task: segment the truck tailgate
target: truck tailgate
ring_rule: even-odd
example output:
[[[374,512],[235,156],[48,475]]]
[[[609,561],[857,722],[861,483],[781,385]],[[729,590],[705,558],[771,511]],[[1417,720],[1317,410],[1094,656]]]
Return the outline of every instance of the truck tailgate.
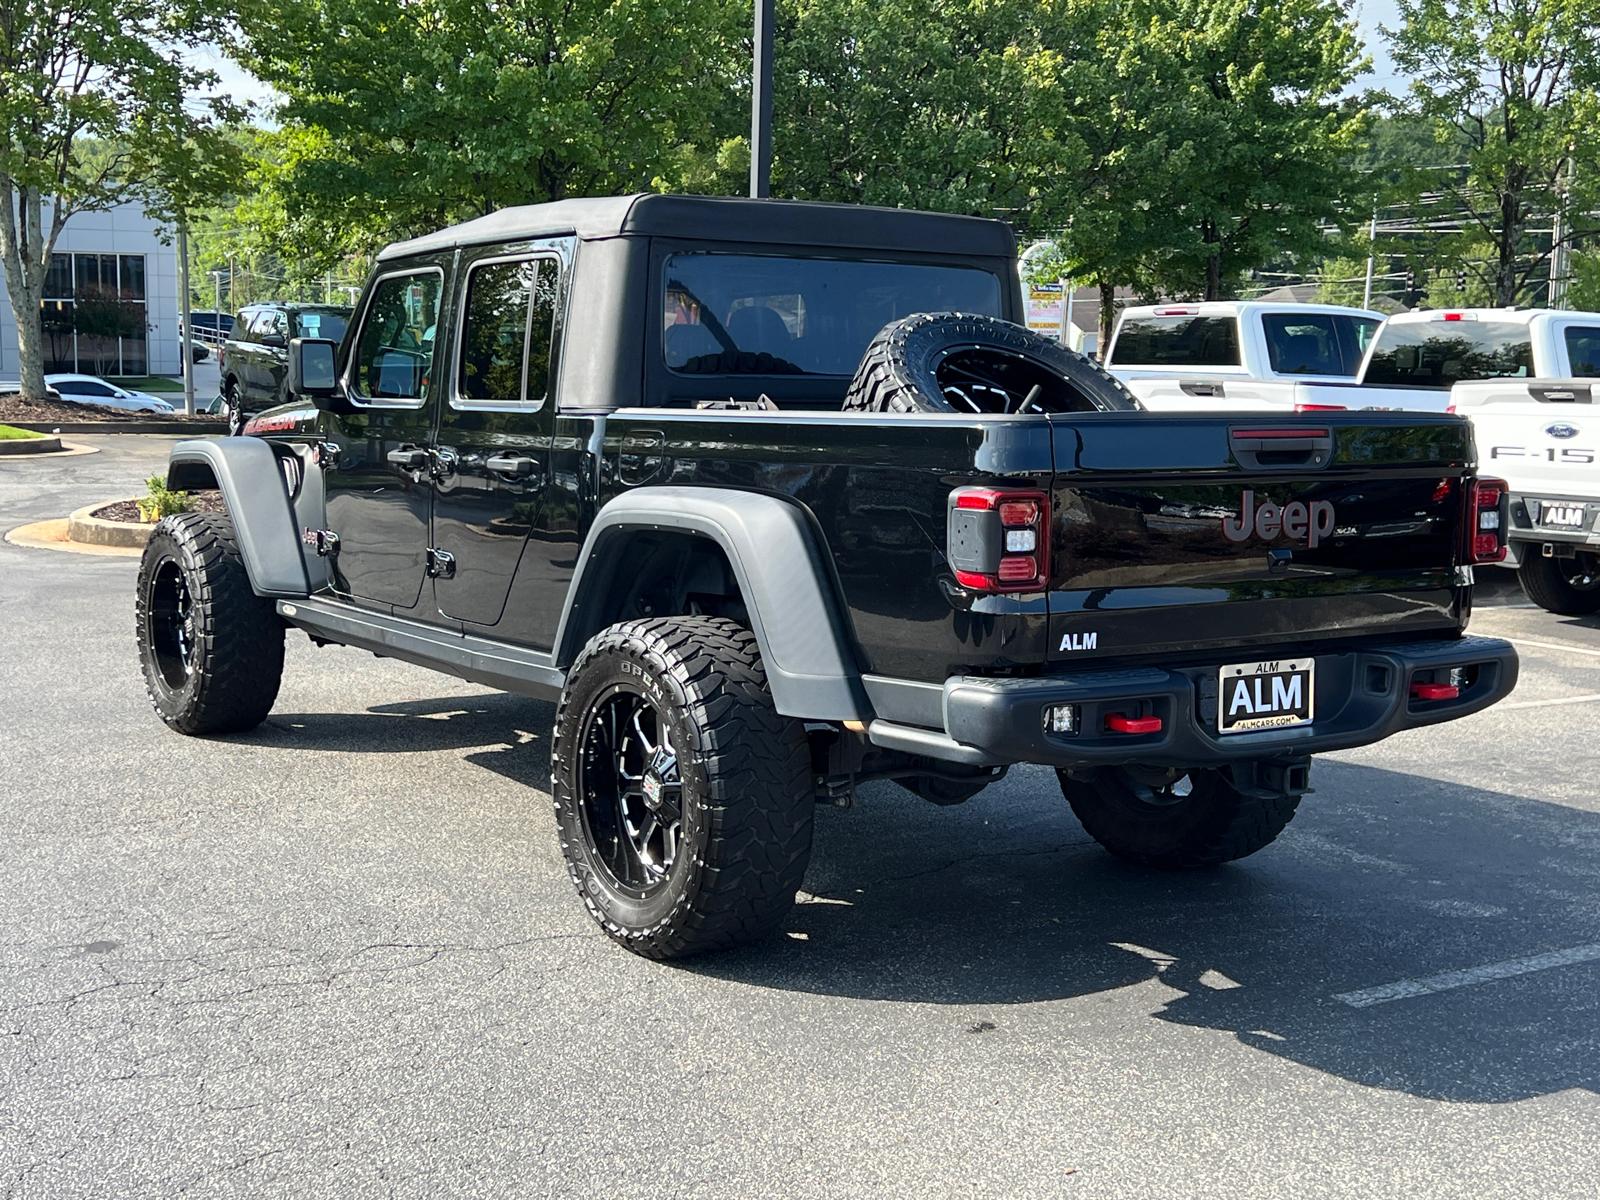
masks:
[[[1515,494],[1600,498],[1600,412],[1593,404],[1594,383],[1590,380],[1541,380],[1511,379],[1457,384],[1451,395],[1460,414],[1471,419],[1484,474],[1506,478]]]
[[[1051,659],[1062,662],[1166,653],[1187,655],[1250,646],[1287,648],[1354,636],[1447,634],[1459,628],[1468,594],[1457,577],[1464,504],[1462,478],[1474,471],[1468,422],[1446,414],[1329,413],[1297,415],[1074,414],[1051,417],[1054,458],[1049,606]]]

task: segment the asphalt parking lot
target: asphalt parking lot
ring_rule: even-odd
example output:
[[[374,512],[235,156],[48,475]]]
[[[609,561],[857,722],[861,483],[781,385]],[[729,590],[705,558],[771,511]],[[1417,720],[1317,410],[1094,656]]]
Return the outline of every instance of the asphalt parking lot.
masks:
[[[820,809],[807,892],[781,937],[737,954],[660,966],[613,948],[585,918],[561,865],[547,793],[550,707],[291,634],[284,686],[270,722],[249,736],[192,741],[166,731],[145,701],[132,638],[133,560],[0,546],[0,1196],[1188,1197],[1593,1196],[1600,1131],[1600,619],[1560,619],[1524,604],[1507,572],[1488,571],[1473,629],[1517,640],[1524,674],[1511,701],[1476,717],[1318,760],[1300,814],[1276,845],[1216,872],[1169,876],[1126,867],[1089,842],[1045,769],[1021,768],[965,806],[942,810],[881,783],[852,811]],[[129,493],[165,459],[163,438],[97,437],[94,456],[0,464],[0,530]]]

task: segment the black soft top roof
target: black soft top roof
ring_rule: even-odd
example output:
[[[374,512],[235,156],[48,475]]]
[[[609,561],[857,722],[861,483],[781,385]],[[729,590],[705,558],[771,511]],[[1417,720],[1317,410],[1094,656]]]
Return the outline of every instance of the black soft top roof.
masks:
[[[1013,257],[1016,243],[1009,226],[996,220],[910,210],[812,202],[656,194],[576,199],[504,209],[486,216],[387,247],[378,255],[379,261],[472,245],[572,233],[587,241],[633,235],[842,248],[932,252],[964,256]]]

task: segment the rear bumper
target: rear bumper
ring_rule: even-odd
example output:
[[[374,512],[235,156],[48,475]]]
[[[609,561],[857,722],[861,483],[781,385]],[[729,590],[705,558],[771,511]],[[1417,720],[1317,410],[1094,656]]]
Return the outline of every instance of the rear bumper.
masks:
[[[1582,547],[1600,547],[1600,500],[1590,497],[1561,495],[1557,492],[1537,492],[1512,490],[1509,500],[1510,523],[1507,532],[1508,542],[1546,544]],[[1540,526],[1533,515],[1545,504],[1584,506],[1585,518],[1581,527],[1561,528]]]
[[[1506,696],[1516,685],[1519,658],[1510,644],[1498,639],[1467,637],[1316,656],[1315,720],[1306,726],[1226,735],[1216,734],[1216,680],[1222,663],[1171,670],[1158,668],[1088,671],[1040,678],[1012,679],[960,676],[945,681],[942,698],[944,730],[932,730],[878,720],[869,727],[869,738],[878,745],[970,764],[1035,763],[1063,767],[1140,763],[1158,766],[1193,767],[1281,757],[1288,758],[1370,744],[1406,729],[1443,722],[1478,712]],[[1465,669],[1468,680],[1456,698],[1427,701],[1411,696],[1412,683],[1446,681],[1456,668]],[[1132,734],[1107,730],[1108,715],[1136,713],[1161,717],[1160,732]],[[1080,718],[1075,735],[1046,732],[1046,711],[1057,704],[1077,705]]]

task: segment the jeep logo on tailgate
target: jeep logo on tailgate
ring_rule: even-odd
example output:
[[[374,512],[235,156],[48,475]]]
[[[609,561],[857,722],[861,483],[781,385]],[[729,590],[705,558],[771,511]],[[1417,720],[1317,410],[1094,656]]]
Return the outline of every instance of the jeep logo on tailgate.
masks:
[[[1295,501],[1281,507],[1270,501],[1264,501],[1258,507],[1253,490],[1247,489],[1243,492],[1239,515],[1222,518],[1222,531],[1229,542],[1242,543],[1254,535],[1266,541],[1274,540],[1281,534],[1293,541],[1305,540],[1309,548],[1315,548],[1335,528],[1335,511],[1332,502],[1319,500],[1306,503]]]

